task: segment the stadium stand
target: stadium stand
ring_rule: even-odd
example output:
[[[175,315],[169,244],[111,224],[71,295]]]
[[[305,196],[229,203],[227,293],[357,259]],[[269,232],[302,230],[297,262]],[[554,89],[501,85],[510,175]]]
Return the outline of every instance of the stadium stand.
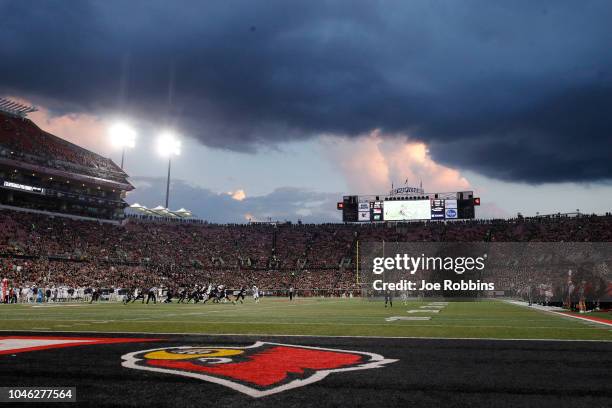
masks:
[[[222,282],[231,287],[256,285],[269,291],[282,291],[293,285],[305,294],[337,295],[343,293],[360,294],[361,286],[355,282],[354,263],[356,241],[419,242],[612,242],[612,216],[582,216],[446,222],[424,222],[400,224],[325,224],[319,225],[283,224],[225,225],[201,223],[167,223],[143,222],[130,218],[119,224],[80,220],[32,213],[0,210],[0,256],[2,273],[18,285],[58,285],[113,288],[163,286],[174,290],[197,283]],[[551,277],[539,271],[537,275],[533,272],[519,275],[508,273],[495,274],[499,287],[518,296],[530,282],[550,283]]]
[[[126,173],[110,160],[71,143],[42,130],[29,119],[12,115],[7,112],[0,112],[0,204],[99,218],[114,219],[123,218],[123,210],[127,205],[123,200],[126,191],[132,190],[133,186],[128,182]]]

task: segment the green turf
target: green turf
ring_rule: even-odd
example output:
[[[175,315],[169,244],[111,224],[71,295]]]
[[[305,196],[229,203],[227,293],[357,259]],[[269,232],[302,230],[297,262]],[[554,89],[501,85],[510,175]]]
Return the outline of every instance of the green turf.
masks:
[[[171,333],[234,334],[274,334],[319,335],[432,337],[535,339],[569,339],[612,340],[612,330],[608,327],[588,323],[498,301],[462,302],[452,302],[430,321],[400,321],[386,322],[385,318],[391,316],[410,316],[406,310],[419,308],[428,302],[411,302],[406,306],[397,300],[392,309],[385,309],[381,301],[365,301],[358,299],[328,299],[310,298],[300,299],[291,303],[285,298],[264,298],[258,305],[249,299],[245,304],[234,305],[230,304],[170,304],[144,305],[139,302],[127,305],[113,303],[63,305],[47,304],[37,307],[30,305],[0,305],[0,330],[138,332]]]

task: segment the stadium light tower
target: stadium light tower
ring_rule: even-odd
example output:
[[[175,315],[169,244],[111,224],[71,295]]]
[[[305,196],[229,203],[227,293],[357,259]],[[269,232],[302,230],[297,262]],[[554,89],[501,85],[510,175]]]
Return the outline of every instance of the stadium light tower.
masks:
[[[121,169],[125,168],[124,167],[124,163],[125,155],[126,148],[134,148],[137,134],[136,134],[135,130],[128,125],[124,123],[117,123],[109,128],[109,133],[111,138],[111,142],[113,146],[117,147],[122,149],[121,165]]]
[[[157,141],[157,145],[158,153],[164,157],[168,157],[168,171],[167,175],[166,196],[165,205],[166,209],[169,208],[169,190],[170,184],[171,166],[171,162],[172,156],[176,156],[180,155],[181,151],[181,142],[173,133],[169,132],[163,132],[159,137]]]

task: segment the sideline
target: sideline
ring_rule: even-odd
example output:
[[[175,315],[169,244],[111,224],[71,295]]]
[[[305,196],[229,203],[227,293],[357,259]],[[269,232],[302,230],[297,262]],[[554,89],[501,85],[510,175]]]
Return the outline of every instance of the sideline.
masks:
[[[527,302],[514,300],[502,300],[503,302],[523,307],[527,307],[531,309],[553,314],[558,316],[577,319],[585,322],[598,324],[610,327],[612,327],[612,322],[601,319],[594,317],[587,316],[575,315],[569,312],[562,308],[549,306],[535,305],[529,306]]]

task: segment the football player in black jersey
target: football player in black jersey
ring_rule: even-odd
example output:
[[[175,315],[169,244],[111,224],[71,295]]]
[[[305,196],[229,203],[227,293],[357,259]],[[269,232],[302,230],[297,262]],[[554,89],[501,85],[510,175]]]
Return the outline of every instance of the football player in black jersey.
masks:
[[[391,291],[387,289],[384,294],[385,298],[385,309],[387,306],[388,303],[391,308],[392,306],[392,299],[393,301],[392,293]]]
[[[244,303],[246,290],[244,287],[241,287],[237,294],[236,293],[235,298],[232,302],[234,305],[239,299],[241,304]]]

